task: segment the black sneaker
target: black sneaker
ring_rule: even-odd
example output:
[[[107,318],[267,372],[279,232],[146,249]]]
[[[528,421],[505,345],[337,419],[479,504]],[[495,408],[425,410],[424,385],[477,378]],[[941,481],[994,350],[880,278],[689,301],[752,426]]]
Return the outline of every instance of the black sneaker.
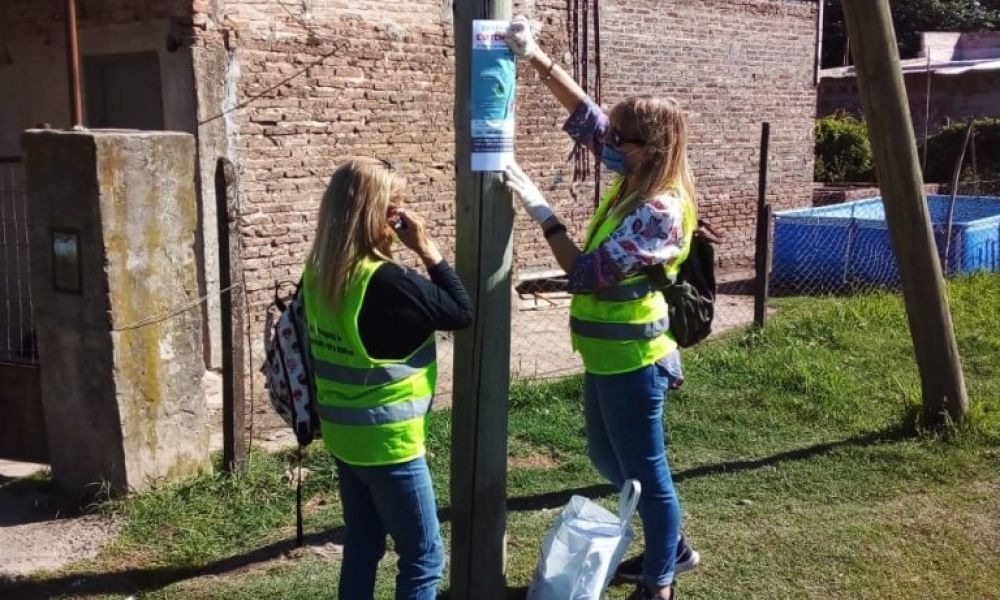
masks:
[[[654,598],[660,598],[660,596],[655,595],[640,584],[641,585],[637,585],[636,589],[628,598],[628,600],[654,600]],[[678,596],[676,588],[676,581],[670,585],[670,593],[669,600],[676,600]]]
[[[677,547],[677,556],[675,566],[675,575],[693,570],[700,564],[700,554],[688,545],[685,536],[681,535]],[[640,554],[630,559],[621,562],[616,571],[616,578],[625,582],[642,583],[642,570],[644,555]]]

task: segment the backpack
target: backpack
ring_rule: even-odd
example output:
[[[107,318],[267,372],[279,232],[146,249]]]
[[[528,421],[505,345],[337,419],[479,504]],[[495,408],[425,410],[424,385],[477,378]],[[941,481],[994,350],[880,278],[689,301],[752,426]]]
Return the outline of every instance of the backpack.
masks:
[[[282,419],[294,432],[300,446],[307,446],[320,432],[315,390],[305,311],[301,296],[301,280],[289,303],[281,299],[276,285],[274,305],[280,313],[270,332],[270,338],[265,340],[266,360],[261,370],[265,377],[271,404]]]
[[[698,227],[692,238],[689,254],[681,265],[676,277],[672,282],[662,267],[654,267],[644,271],[654,285],[662,291],[668,306],[670,330],[679,346],[684,348],[692,346],[711,335],[716,293],[714,254],[713,244],[722,241],[714,229],[706,221],[698,220]]]

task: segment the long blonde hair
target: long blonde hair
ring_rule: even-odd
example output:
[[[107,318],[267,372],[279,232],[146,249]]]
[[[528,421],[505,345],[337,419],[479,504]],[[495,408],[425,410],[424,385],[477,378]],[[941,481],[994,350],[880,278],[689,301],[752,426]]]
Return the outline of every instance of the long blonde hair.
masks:
[[[391,229],[387,230],[387,212],[391,200],[401,194],[405,186],[405,180],[394,172],[390,164],[373,158],[351,158],[340,164],[334,172],[321,201],[315,238],[307,262],[307,268],[311,268],[319,291],[330,307],[337,308],[343,299],[345,288],[359,260],[368,257],[391,260],[391,254],[386,245],[387,239],[391,239]]]
[[[627,97],[613,107],[609,116],[611,124],[626,140],[641,140],[645,143],[635,155],[644,156],[644,160],[634,166],[629,176],[634,185],[628,192],[630,197],[614,209],[621,214],[629,214],[639,205],[673,188],[679,188],[692,204],[693,209],[697,208],[696,192],[687,154],[687,124],[683,109],[674,98],[660,98],[649,95]]]

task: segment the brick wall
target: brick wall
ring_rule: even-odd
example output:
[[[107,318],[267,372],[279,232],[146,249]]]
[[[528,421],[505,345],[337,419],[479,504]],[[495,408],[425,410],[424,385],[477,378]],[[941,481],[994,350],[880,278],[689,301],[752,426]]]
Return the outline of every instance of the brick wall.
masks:
[[[239,155],[245,218],[245,267],[253,306],[266,304],[275,279],[296,279],[311,238],[315,210],[330,173],[338,161],[353,154],[386,156],[396,162],[410,180],[412,206],[432,223],[433,231],[450,257],[453,241],[453,57],[450,3],[439,0],[407,0],[390,6],[379,2],[306,1],[283,6],[271,0],[226,2],[224,23],[233,30],[241,69],[241,100],[263,95],[238,114]],[[605,98],[611,102],[634,92],[675,95],[690,112],[691,152],[703,213],[721,225],[729,240],[720,253],[723,266],[748,264],[752,253],[760,122],[772,122],[771,199],[778,208],[809,204],[811,191],[816,3],[811,1],[701,1],[624,0],[602,3]],[[559,128],[565,115],[532,71],[522,67],[519,78],[518,153],[521,162],[579,236],[594,205],[591,183],[571,184],[572,165],[564,160],[572,147]],[[565,60],[568,48],[566,0],[537,0],[525,8],[544,24],[540,43],[555,58]],[[517,221],[516,264],[521,272],[555,266],[540,236],[523,217]]]
[[[758,173],[758,153],[761,123],[769,120],[772,134],[768,197],[777,209],[810,204],[813,164],[813,118],[815,103],[814,71],[817,6],[815,2],[733,2],[726,0],[702,0],[666,3],[653,0],[603,3],[606,97],[610,102],[640,90],[677,97],[690,116],[690,154],[699,194],[700,213],[722,226],[728,241],[720,251],[722,267],[747,266],[752,259]]]
[[[253,305],[267,303],[274,280],[297,280],[311,240],[320,198],[336,163],[354,154],[390,158],[409,180],[410,202],[430,223],[443,248],[450,253],[453,246],[452,160],[453,49],[450,43],[450,23],[444,23],[440,1],[409,2],[409,9],[378,10],[375,2],[352,3],[349,11],[343,2],[313,2],[309,11],[268,1],[229,3],[225,21],[236,33],[237,58],[241,67],[240,99],[262,96],[237,114],[237,151],[244,218],[244,266]]]
[[[275,280],[296,280],[311,239],[318,202],[335,164],[352,154],[377,155],[392,159],[410,180],[411,205],[428,220],[446,255],[451,256],[454,242],[453,153],[454,57],[451,0],[281,0],[80,0],[81,28],[146,19],[171,19],[178,39],[197,48],[193,60],[199,100],[199,149],[205,155],[221,152],[237,161],[243,217],[244,264],[258,358],[264,306],[270,301]],[[773,123],[770,200],[779,208],[809,204],[812,186],[812,125],[816,102],[813,81],[817,3],[813,0],[607,0],[601,4],[604,95],[607,104],[635,92],[675,95],[690,112],[692,164],[699,189],[701,210],[729,235],[719,257],[723,267],[748,265],[751,257],[760,122]],[[530,69],[519,70],[518,157],[578,237],[593,209],[592,183],[572,183],[571,144],[559,128],[566,115]],[[7,0],[0,26],[0,41],[32,30],[61,42],[57,4]],[[516,5],[542,23],[541,45],[568,69],[567,0],[523,0]],[[534,226],[521,215],[516,224],[516,268],[522,273],[555,267],[548,250]],[[217,108],[228,104],[242,107],[219,120]],[[214,204],[209,183],[203,190],[203,203]]]

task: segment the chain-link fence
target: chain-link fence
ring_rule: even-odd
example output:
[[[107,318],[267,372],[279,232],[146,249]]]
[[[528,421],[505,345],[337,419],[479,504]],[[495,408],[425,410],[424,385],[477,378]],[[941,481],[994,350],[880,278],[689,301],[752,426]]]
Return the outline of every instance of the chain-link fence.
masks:
[[[583,371],[580,356],[572,350],[569,328],[569,308],[571,295],[567,290],[567,276],[561,271],[547,272],[534,272],[515,281],[512,300],[511,333],[511,372],[513,378],[533,380],[555,378]],[[717,310],[713,330],[720,333],[752,323],[754,314],[754,283],[752,270],[721,272],[718,277],[719,293],[716,305]]]
[[[779,212],[773,219],[773,262],[770,277],[772,295],[808,295],[858,293],[879,289],[899,290],[900,280],[881,197],[824,206]],[[945,195],[928,195],[928,206],[938,253],[945,274],[950,277],[981,271],[1000,272],[1000,198],[987,196]]]
[[[515,299],[512,318],[512,350],[511,367],[515,376],[532,379],[555,377],[581,370],[581,362],[571,349],[569,329],[569,307],[571,296],[567,290],[566,275],[558,273],[536,275],[515,283]],[[754,275],[752,270],[732,270],[718,274],[719,295],[716,302],[716,314],[712,330],[717,334],[752,323],[754,314]]]
[[[758,281],[755,268],[717,272],[718,292],[713,330],[716,335],[752,324],[774,310],[765,289],[773,296],[806,296],[865,293],[876,290],[900,290],[899,274],[879,190],[869,184],[868,191],[851,186],[836,190],[821,190],[811,199],[803,199],[803,208],[781,211],[771,216],[768,229],[758,229],[758,253],[768,248],[771,261],[767,276]],[[1000,272],[1000,187],[994,146],[981,144],[977,153],[977,139],[995,140],[998,124],[986,119],[974,127],[963,126],[937,138],[930,156],[936,166],[935,178],[943,179],[955,171],[961,174],[952,196],[952,185],[927,185],[928,204],[937,250],[946,277],[982,271]],[[516,282],[512,324],[511,366],[514,377],[534,379],[560,376],[581,370],[578,356],[572,352],[568,324],[569,295],[564,273],[541,273]],[[769,126],[763,125],[761,155],[767,157]],[[761,174],[761,186],[766,182],[766,168]]]
[[[988,179],[986,180],[972,180],[960,182],[957,187],[957,191],[958,195],[969,196],[985,196],[996,197],[1000,196],[1000,179]]]
[[[833,203],[826,196],[821,205],[777,212],[771,222],[771,265],[769,285],[771,296],[807,296],[862,293],[878,290],[899,290],[900,281],[882,201],[875,188],[867,198]],[[572,351],[568,326],[570,295],[566,290],[566,276],[561,272],[537,274],[515,282],[512,322],[511,362],[512,376],[523,379],[545,379],[581,371],[580,358]],[[979,271],[1000,272],[1000,198],[987,194],[988,189],[996,189],[1000,182],[962,182],[953,203],[949,193],[928,195],[928,205],[940,259],[948,277]],[[753,324],[758,284],[753,269],[718,272],[718,293],[713,331],[715,335]],[[975,189],[979,195],[968,195]]]

